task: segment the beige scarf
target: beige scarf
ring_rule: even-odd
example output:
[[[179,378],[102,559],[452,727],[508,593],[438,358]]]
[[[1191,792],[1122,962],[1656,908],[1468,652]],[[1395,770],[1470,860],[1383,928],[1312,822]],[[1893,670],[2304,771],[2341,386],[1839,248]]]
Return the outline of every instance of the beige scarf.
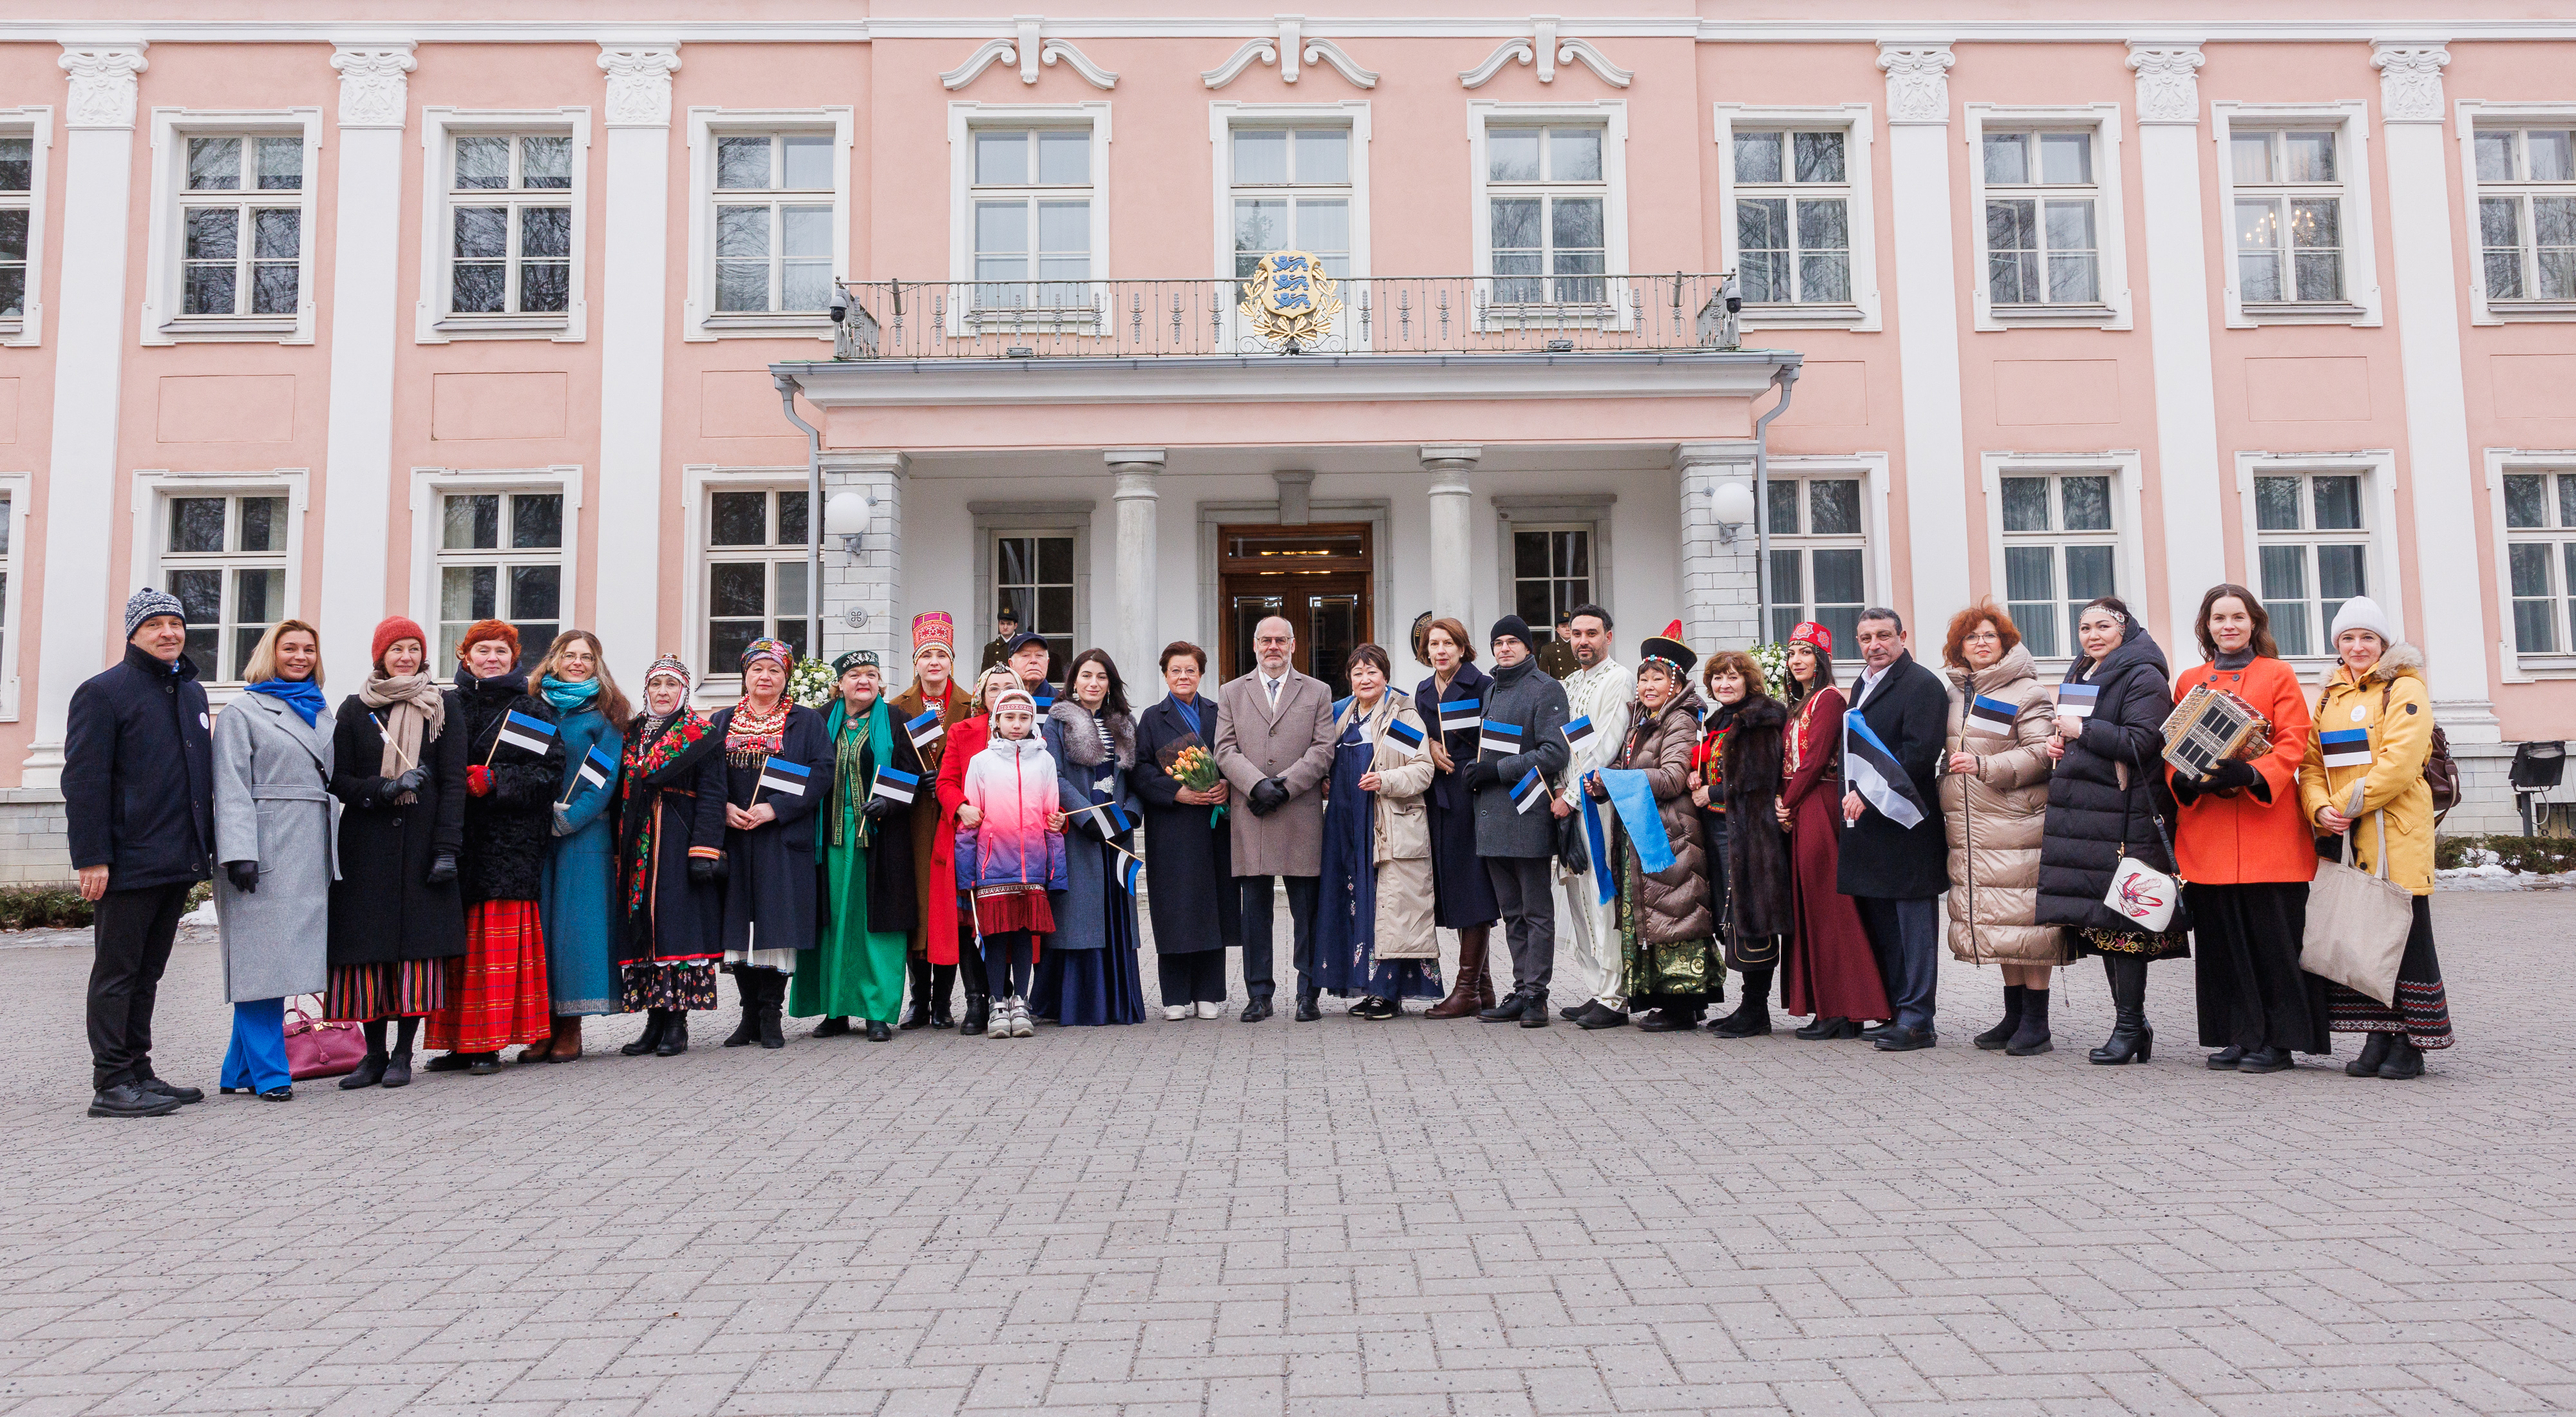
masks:
[[[419,763],[422,743],[437,737],[443,727],[444,701],[441,682],[424,673],[393,677],[376,668],[358,691],[358,699],[372,711],[378,711],[384,746],[378,776],[393,779]],[[416,801],[415,793],[403,793],[396,800],[397,804]]]

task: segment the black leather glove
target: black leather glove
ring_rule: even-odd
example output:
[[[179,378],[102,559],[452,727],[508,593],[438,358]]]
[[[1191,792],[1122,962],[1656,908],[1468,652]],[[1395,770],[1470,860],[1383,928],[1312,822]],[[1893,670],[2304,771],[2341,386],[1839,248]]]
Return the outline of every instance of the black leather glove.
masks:
[[[417,794],[429,779],[425,767],[415,766],[394,779],[391,791],[395,795],[407,792]]]
[[[427,884],[435,886],[447,884],[456,880],[458,873],[457,857],[452,852],[441,852],[435,856],[426,880]]]
[[[244,860],[225,863],[226,874],[234,889],[245,894],[255,893],[259,883],[259,870],[256,862]]]
[[[1501,780],[1501,774],[1497,765],[1491,761],[1480,760],[1466,767],[1464,774],[1465,784],[1470,791],[1480,791],[1498,784]]]
[[[2205,784],[2200,780],[2178,773],[2171,780],[2170,789],[2178,805],[2185,807],[2192,806],[2202,794]]]
[[[719,861],[713,858],[693,857],[688,861],[688,874],[691,884],[699,886],[713,885],[719,878]]]
[[[2255,787],[2260,781],[2259,776],[2249,763],[2231,759],[2214,764],[2203,786],[2207,790],[2214,791]]]
[[[861,816],[871,820],[881,820],[895,813],[900,804],[892,799],[883,797],[872,797],[861,807]]]
[[[1273,777],[1264,780],[1255,786],[1251,795],[1251,806],[1256,816],[1265,816],[1285,804],[1290,794],[1280,779]]]

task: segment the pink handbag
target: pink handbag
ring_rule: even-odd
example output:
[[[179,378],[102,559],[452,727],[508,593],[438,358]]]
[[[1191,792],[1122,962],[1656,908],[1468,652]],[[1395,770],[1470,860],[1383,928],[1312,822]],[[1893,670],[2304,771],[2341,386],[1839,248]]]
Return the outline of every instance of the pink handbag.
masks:
[[[360,1025],[353,1023],[324,1021],[299,998],[289,1004],[284,1029],[284,1040],[291,1079],[296,1081],[345,1075],[354,1071],[365,1057],[366,1045]]]

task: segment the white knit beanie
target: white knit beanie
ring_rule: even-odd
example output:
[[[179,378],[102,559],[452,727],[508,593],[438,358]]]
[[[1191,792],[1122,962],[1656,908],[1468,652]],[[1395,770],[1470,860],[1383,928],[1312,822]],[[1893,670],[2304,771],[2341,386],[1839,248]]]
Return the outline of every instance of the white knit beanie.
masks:
[[[2396,637],[2382,608],[2367,596],[2357,596],[2343,602],[2333,619],[2329,640],[2336,640],[2348,629],[2368,630],[2378,636],[2384,646],[2395,644]]]

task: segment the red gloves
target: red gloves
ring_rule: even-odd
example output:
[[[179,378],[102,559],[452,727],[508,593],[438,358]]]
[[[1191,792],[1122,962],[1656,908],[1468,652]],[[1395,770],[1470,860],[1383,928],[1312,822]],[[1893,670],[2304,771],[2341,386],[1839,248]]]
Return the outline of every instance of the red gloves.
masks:
[[[491,788],[491,773],[489,767],[478,765],[468,767],[467,780],[470,795],[477,798],[489,795]]]

